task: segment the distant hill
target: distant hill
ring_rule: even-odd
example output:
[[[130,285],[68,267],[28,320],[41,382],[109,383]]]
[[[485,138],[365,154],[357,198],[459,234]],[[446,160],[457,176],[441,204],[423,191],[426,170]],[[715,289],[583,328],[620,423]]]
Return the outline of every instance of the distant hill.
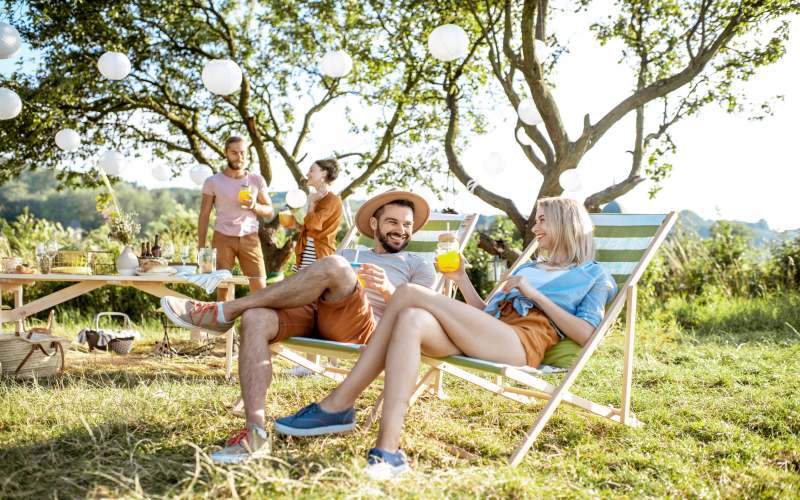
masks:
[[[0,186],[0,217],[13,221],[26,207],[32,215],[61,223],[65,227],[80,228],[88,231],[98,227],[103,223],[96,209],[96,195],[105,189],[90,189],[58,191],[54,172],[48,170],[25,173],[22,178]],[[133,184],[123,182],[115,186],[115,192],[122,208],[138,213],[137,219],[144,227],[165,213],[172,213],[178,204],[196,210],[199,206],[200,190],[172,188],[148,190]]]
[[[800,228],[786,231],[776,231],[771,229],[766,220],[762,219],[755,223],[751,223],[739,221],[727,221],[729,222],[747,228],[751,234],[752,242],[755,246],[765,246],[775,242],[790,240],[800,236]],[[697,232],[703,238],[709,238],[711,228],[716,221],[709,219],[705,219],[693,212],[688,210],[684,210],[679,213],[678,223],[686,230]]]

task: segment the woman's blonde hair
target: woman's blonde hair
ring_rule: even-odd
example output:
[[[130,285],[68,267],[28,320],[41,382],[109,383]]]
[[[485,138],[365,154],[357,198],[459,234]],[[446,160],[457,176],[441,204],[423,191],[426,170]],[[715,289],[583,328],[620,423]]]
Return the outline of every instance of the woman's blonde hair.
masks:
[[[578,265],[595,258],[595,247],[593,233],[593,224],[584,206],[573,199],[554,197],[538,199],[537,204],[536,217],[543,215],[548,228],[548,233],[553,243],[553,250],[547,255],[539,257],[550,264],[558,266]]]

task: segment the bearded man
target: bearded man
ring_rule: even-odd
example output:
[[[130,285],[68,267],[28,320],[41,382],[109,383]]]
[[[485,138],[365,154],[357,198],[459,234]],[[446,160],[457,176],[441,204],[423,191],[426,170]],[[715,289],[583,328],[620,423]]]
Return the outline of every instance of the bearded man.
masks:
[[[202,189],[202,199],[198,223],[198,249],[205,248],[209,219],[213,207],[216,211],[216,218],[211,246],[217,250],[217,269],[232,269],[237,258],[244,275],[248,277],[251,291],[262,289],[266,286],[266,272],[258,233],[259,217],[270,220],[275,216],[267,191],[267,183],[260,174],[249,172],[246,168],[247,149],[244,139],[233,135],[226,140],[224,149],[227,165],[223,171],[207,178]]]
[[[266,393],[272,378],[271,353],[267,345],[294,336],[312,336],[340,342],[366,344],[396,287],[407,282],[431,288],[435,279],[435,271],[432,264],[418,255],[404,251],[412,235],[426,223],[430,209],[425,199],[411,192],[392,190],[376,196],[364,203],[356,214],[355,222],[362,235],[375,239],[374,250],[360,250],[357,263],[355,250],[344,250],[341,255],[326,256],[289,278],[242,298],[226,302],[202,302],[165,296],[160,302],[165,313],[177,326],[219,333],[229,331],[237,317],[241,316],[241,346],[238,361],[241,392],[245,410],[246,426],[227,442],[225,448],[210,455],[216,463],[238,463],[268,455],[267,435],[264,429]]]

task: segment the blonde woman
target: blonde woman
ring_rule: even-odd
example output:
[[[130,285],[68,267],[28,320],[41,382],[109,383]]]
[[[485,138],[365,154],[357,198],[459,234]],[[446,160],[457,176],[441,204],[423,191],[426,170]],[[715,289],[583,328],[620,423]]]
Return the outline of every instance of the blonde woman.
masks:
[[[523,265],[508,278],[501,290],[485,303],[469,280],[463,268],[444,276],[457,284],[466,300],[466,304],[414,285],[404,285],[395,292],[366,349],[346,379],[319,404],[313,403],[294,415],[276,420],[275,431],[291,435],[308,436],[353,430],[355,422],[353,405],[356,399],[381,372],[385,370],[385,396],[377,445],[368,452],[367,472],[378,478],[392,477],[409,469],[406,459],[399,447],[400,436],[409,399],[417,381],[421,353],[434,358],[460,354],[509,365],[538,367],[546,351],[565,336],[583,346],[604,316],[604,306],[617,290],[612,278],[594,261],[593,227],[586,210],[577,201],[560,198],[546,198],[538,201],[535,225],[532,230],[538,242],[538,257],[536,261]]]

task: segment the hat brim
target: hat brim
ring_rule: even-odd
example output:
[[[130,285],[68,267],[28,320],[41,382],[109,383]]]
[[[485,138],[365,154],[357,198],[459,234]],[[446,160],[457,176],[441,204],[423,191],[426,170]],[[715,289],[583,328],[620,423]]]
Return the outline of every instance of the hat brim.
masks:
[[[430,215],[430,208],[426,200],[420,195],[407,191],[391,190],[375,196],[364,203],[357,212],[355,218],[356,225],[360,233],[366,236],[374,239],[374,234],[370,224],[370,220],[376,211],[384,205],[399,200],[406,200],[411,201],[414,205],[414,214],[413,231],[414,233],[424,226]]]

